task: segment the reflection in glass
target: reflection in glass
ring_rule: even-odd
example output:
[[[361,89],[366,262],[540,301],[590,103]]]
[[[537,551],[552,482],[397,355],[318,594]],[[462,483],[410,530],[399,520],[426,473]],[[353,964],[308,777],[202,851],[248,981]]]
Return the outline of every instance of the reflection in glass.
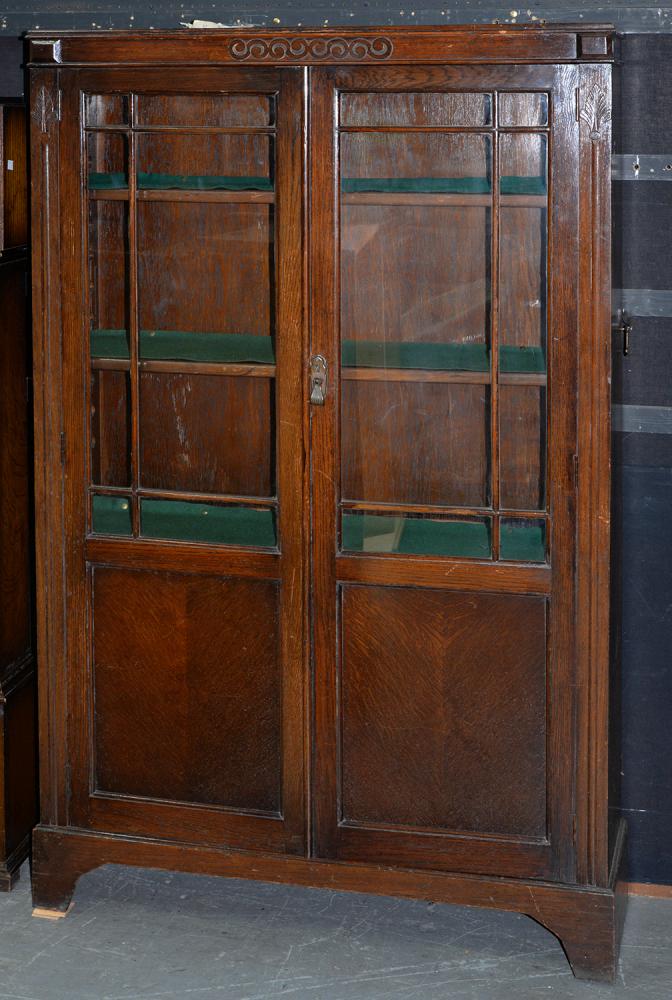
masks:
[[[128,95],[123,94],[87,94],[84,99],[85,109],[85,125],[90,126],[100,126],[115,125],[124,126],[128,124],[128,114],[129,102]]]
[[[491,558],[490,525],[488,519],[458,519],[453,517],[432,515],[425,516],[380,514],[366,514],[346,510],[342,516],[342,549],[356,552],[414,554],[485,559]]]
[[[422,381],[343,379],[342,384],[342,458],[341,485],[343,498],[376,502],[482,506],[488,502],[489,462],[489,387],[485,385]]]
[[[274,446],[275,387],[273,378],[178,373],[140,372],[140,480],[143,487],[191,492],[269,497],[275,493]]]
[[[88,187],[93,190],[125,189],[128,185],[127,162],[127,141],[125,135],[112,132],[92,132],[87,134]]]
[[[424,93],[360,93],[342,94],[340,98],[340,119],[342,125],[379,126],[463,126],[472,127],[485,126],[491,123],[492,96],[486,93],[447,93],[428,92]]]
[[[136,100],[136,125],[143,126],[236,127],[243,126],[264,127],[272,124],[273,98],[266,95],[244,94],[138,94]]]
[[[502,508],[517,510],[543,510],[545,506],[546,422],[546,390],[542,387],[515,385],[501,385],[499,393],[500,455],[500,503]]]
[[[272,142],[270,136],[257,134],[207,135],[192,134],[182,135],[139,133],[138,138],[138,189],[190,189],[254,191],[273,191]]]
[[[138,267],[141,358],[223,362],[273,363],[273,303],[274,299],[273,206],[261,204],[170,202],[146,202],[138,204]]]
[[[499,125],[503,127],[511,126],[522,127],[544,126],[548,124],[548,97],[546,93],[536,92],[522,93],[500,93],[498,97],[498,109]]]
[[[546,503],[546,441],[547,405],[546,385],[547,353],[547,198],[546,193],[509,202],[502,196],[500,211],[500,301],[499,315],[500,361],[499,381],[500,499],[503,508],[526,510],[542,510]],[[500,163],[502,175],[520,178],[537,176],[545,192],[547,171],[547,140],[543,134],[502,134],[500,142]]]
[[[472,505],[488,503],[489,453],[488,337],[490,296],[491,155],[489,135],[366,132],[341,135],[341,339],[342,385],[341,446],[343,496],[356,501]],[[472,379],[456,378],[452,373],[476,373]]]
[[[545,135],[517,133],[501,135],[500,140],[500,165],[503,195],[505,181],[525,183],[531,178],[541,190],[541,195],[509,201],[503,197],[500,206],[500,291],[499,320],[503,367],[505,371],[546,370],[542,360],[546,354],[546,315],[547,197],[546,192],[547,152]]]
[[[132,535],[132,527],[130,501],[129,497],[122,497],[95,495],[92,499],[92,529],[94,533],[99,534],[128,536]]]
[[[127,205],[120,201],[95,200],[89,203],[89,219],[88,236],[90,327],[92,331],[92,356],[127,356],[128,304],[128,279],[129,255],[127,217]],[[126,341],[126,347],[117,347],[126,354],[100,355],[98,345],[107,340],[117,343]]]
[[[91,478],[94,485],[127,487],[131,485],[130,441],[130,382],[128,373],[111,370],[93,370],[91,382],[91,447],[92,461]]]

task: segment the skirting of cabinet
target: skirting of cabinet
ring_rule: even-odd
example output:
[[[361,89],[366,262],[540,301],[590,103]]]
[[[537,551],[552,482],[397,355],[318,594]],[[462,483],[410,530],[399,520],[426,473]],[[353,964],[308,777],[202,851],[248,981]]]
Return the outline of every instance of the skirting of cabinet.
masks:
[[[36,783],[36,746],[34,720],[35,690],[35,676],[32,658],[28,658],[12,677],[0,683],[0,891],[10,891],[18,880],[20,869],[30,850],[30,832],[36,820],[37,806]]]
[[[358,864],[244,853],[199,846],[86,832],[69,828],[38,826],[33,833],[32,900],[38,916],[64,915],[68,909],[79,877],[99,866],[112,863],[344,891],[359,892],[513,911],[528,915],[551,931],[560,941],[576,977],[609,982],[613,980],[621,937],[627,886],[620,875],[627,829],[621,820],[611,860],[609,885],[605,888],[578,887],[541,882],[423,872]]]
[[[19,880],[21,867],[29,854],[31,837],[27,835],[16,849],[4,861],[0,863],[0,891],[5,892],[11,891]]]

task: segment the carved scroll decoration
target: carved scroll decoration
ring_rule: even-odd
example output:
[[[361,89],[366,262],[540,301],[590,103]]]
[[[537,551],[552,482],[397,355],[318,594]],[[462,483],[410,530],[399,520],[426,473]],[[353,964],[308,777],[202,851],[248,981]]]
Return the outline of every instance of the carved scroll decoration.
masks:
[[[261,38],[236,38],[229,43],[229,52],[235,60],[267,60],[271,61],[316,59],[317,60],[383,60],[389,58],[393,50],[392,40],[382,36],[371,38],[357,37],[350,39],[339,36],[329,38],[277,37],[266,40]]]
[[[600,139],[603,126],[611,121],[611,111],[607,94],[596,84],[586,99],[583,107],[580,112],[580,119],[586,123],[590,130],[590,138],[594,141]]]
[[[55,117],[55,106],[51,94],[46,87],[41,86],[37,93],[31,114],[33,120],[44,134],[48,132],[51,124]]]

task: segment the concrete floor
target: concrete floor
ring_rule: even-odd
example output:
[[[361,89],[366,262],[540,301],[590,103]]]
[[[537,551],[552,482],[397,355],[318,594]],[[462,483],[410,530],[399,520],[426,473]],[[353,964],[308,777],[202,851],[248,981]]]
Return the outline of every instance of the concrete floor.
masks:
[[[451,998],[536,1000],[550,996],[551,1000],[621,1000],[672,1000],[672,900],[630,899],[619,977],[615,987],[575,982],[556,938],[527,917],[483,910],[110,866],[81,878],[69,917],[55,922],[32,918],[27,868],[13,894],[0,894],[0,1000],[141,1000],[267,1000],[278,997],[300,1000],[431,1000]]]

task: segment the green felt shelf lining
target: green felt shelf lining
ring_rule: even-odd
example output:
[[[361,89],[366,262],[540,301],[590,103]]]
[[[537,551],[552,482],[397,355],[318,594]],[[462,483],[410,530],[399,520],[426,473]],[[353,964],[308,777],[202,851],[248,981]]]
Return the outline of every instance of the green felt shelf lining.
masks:
[[[390,551],[401,554],[415,554],[490,559],[491,555],[491,545],[488,526],[485,522],[466,521],[431,520],[426,518],[401,518],[390,515],[373,515],[344,514],[342,520],[342,549],[353,551]],[[388,549],[376,547],[369,549],[366,543],[371,543],[375,546],[375,539],[382,535],[395,533],[394,546]]]
[[[250,191],[273,191],[273,183],[268,177],[254,176],[185,175],[138,172],[137,177],[138,190],[217,190]],[[89,188],[95,190],[125,189],[129,186],[126,172],[90,172],[89,177]]]
[[[500,559],[506,561],[514,561],[543,563],[546,559],[545,525],[541,523],[510,522],[500,521]]]
[[[363,177],[342,179],[342,192],[350,193],[489,194],[491,190],[491,180],[486,177],[437,177],[385,178]],[[140,190],[216,190],[251,191],[273,191],[273,184],[269,177],[255,176],[183,175],[137,172],[137,185]],[[521,177],[517,176],[501,176],[500,194],[533,195],[545,195],[547,191],[546,178],[542,176]],[[89,172],[89,188],[95,190],[125,189],[129,186],[126,172]]]
[[[275,364],[275,358],[272,337],[262,335],[153,330],[142,330],[140,334],[140,359],[145,360],[178,360],[211,363],[246,363]],[[91,356],[98,358],[129,359],[128,333],[124,330],[91,330]]]
[[[342,363],[344,367],[368,367],[398,369],[489,371],[489,354],[485,344],[469,343],[417,343],[345,340],[342,345]],[[269,336],[158,330],[142,330],[140,334],[140,357],[144,360],[176,360],[218,363],[248,363],[275,364],[274,340]],[[500,349],[500,370],[505,373],[543,373],[546,369],[544,354],[541,347],[502,345]],[[130,357],[127,331],[110,329],[91,330],[91,356],[95,358],[126,359]]]
[[[489,525],[483,521],[456,521],[374,514],[344,514],[342,520],[342,549],[352,551],[390,552],[404,554],[490,559],[492,555]],[[543,525],[517,524],[511,527],[506,523],[501,527],[500,558],[506,561],[545,562],[545,541]],[[389,548],[379,541],[383,535],[390,535]]]
[[[178,501],[142,499],[141,504],[141,533],[143,537],[272,548],[277,545],[274,510]],[[130,503],[128,498],[95,495],[93,499],[93,529],[95,533],[128,536],[132,534]]]
[[[344,193],[409,193],[432,194],[442,193],[449,194],[489,194],[491,190],[491,180],[486,177],[464,177],[458,178],[436,177],[385,178],[363,177],[359,178],[342,178],[341,186]],[[546,195],[546,179],[542,176],[521,177],[517,176],[501,176],[500,194],[539,195]]]
[[[274,510],[269,509],[255,509],[247,507],[225,506],[179,501],[155,500],[142,499],[141,504],[141,534],[146,537],[209,543],[274,548],[277,544]]]

